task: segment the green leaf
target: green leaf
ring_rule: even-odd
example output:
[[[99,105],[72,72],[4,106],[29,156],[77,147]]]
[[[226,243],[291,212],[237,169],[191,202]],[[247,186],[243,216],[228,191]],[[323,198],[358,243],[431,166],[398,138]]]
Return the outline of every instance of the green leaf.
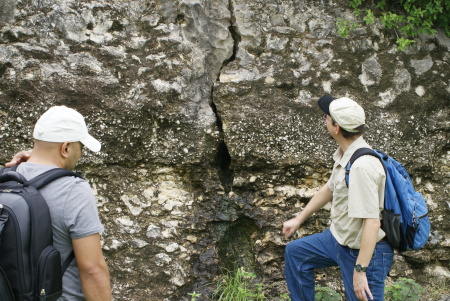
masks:
[[[367,10],[366,11],[366,18],[365,16],[364,20],[366,23],[366,25],[369,25],[374,23],[375,18],[373,12],[369,9]]]

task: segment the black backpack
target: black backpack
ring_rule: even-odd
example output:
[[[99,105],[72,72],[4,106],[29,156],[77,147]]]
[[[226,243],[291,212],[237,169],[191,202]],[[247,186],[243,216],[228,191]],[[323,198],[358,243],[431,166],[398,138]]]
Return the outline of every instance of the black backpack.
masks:
[[[6,168],[0,170],[0,301],[50,301],[58,299],[62,294],[62,276],[74,257],[73,251],[62,265],[60,252],[53,246],[52,227],[50,213],[47,203],[39,192],[42,187],[59,178],[67,176],[82,177],[76,173],[60,168],[51,169],[28,181],[20,174],[15,171],[16,166],[10,169]]]

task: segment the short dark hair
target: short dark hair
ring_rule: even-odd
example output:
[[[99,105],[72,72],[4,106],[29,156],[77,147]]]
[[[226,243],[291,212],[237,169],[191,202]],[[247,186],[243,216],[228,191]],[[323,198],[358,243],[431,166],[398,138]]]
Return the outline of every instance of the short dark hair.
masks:
[[[350,132],[346,130],[341,127],[340,127],[343,137],[347,139],[350,139],[356,136],[362,135],[365,131],[365,125],[361,125],[354,129],[358,131],[356,132]],[[332,119],[331,118],[332,125],[335,125],[337,123]]]

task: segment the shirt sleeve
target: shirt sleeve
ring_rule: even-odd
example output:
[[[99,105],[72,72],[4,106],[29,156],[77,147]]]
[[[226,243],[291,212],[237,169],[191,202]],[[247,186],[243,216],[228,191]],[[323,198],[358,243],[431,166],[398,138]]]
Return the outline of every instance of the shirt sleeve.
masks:
[[[349,180],[348,203],[348,213],[349,217],[358,218],[380,218],[380,213],[382,209],[384,197],[384,181],[385,177],[384,172],[380,172],[379,167],[382,166],[378,159],[370,157],[361,161],[357,160],[351,168]]]
[[[330,180],[332,179],[329,179],[327,183],[327,185],[332,192],[333,192],[334,188],[334,187],[331,182]]]
[[[68,196],[64,210],[64,217],[65,225],[69,233],[71,239],[78,239],[97,233],[102,232],[104,228],[101,224],[96,203],[95,197],[89,185],[86,181],[80,181],[74,185]]]
[[[333,168],[332,172],[329,179],[328,180],[326,185],[327,185],[332,192],[334,192],[334,188],[335,184],[334,186],[335,176],[335,168]]]

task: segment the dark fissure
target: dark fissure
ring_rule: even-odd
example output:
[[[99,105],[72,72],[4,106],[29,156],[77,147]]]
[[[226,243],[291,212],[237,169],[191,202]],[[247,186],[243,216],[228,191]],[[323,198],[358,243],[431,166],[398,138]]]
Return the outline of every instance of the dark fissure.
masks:
[[[212,98],[211,106],[214,113],[216,117],[216,122],[220,135],[221,142],[219,143],[217,151],[217,155],[215,164],[219,167],[219,178],[224,189],[226,193],[230,192],[232,188],[233,176],[232,159],[225,141],[225,134],[223,128],[222,120],[216,105],[214,101],[214,86],[211,90],[211,100]],[[218,81],[220,76],[221,71],[226,65],[235,60],[238,49],[239,42],[241,41],[241,38],[237,31],[235,27],[235,22],[233,2],[230,0],[228,6],[230,13],[230,25],[228,28],[230,32],[231,36],[233,40],[233,50],[232,54],[228,59],[224,60],[218,76],[216,80]]]

